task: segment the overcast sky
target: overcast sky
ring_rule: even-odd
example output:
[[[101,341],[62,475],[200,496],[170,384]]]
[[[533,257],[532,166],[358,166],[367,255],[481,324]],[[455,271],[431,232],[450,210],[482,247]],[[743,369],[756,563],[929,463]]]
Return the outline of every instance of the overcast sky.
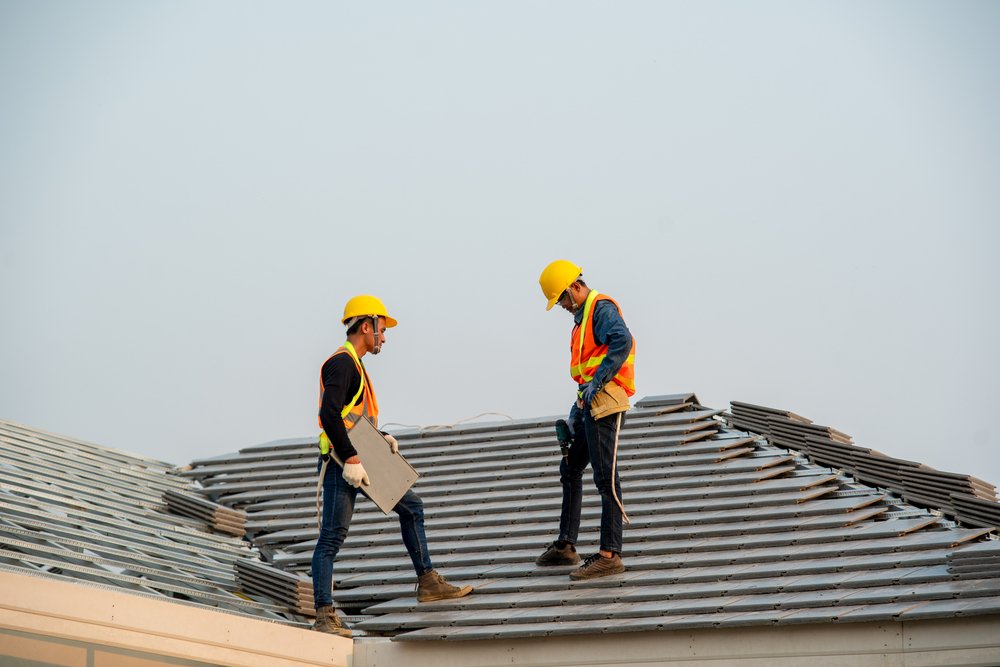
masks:
[[[346,299],[358,293],[378,294],[398,321],[381,356],[366,358],[386,423],[447,424],[488,411],[524,418],[564,413],[574,396],[568,372],[569,314],[545,310],[537,275],[551,259],[566,258],[581,264],[590,285],[617,298],[637,342],[637,396],[694,391],[705,405],[722,408],[735,399],[788,409],[852,435],[860,446],[999,483],[1000,321],[1000,2],[284,2],[0,2],[0,418],[181,464],[274,439],[314,435],[319,367],[344,339],[339,320]]]

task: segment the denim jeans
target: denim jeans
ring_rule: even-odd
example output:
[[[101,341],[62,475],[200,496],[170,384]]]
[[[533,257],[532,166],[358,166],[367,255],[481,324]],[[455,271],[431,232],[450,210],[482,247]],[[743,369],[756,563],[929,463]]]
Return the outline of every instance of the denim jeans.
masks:
[[[574,405],[570,413],[569,423],[574,434],[568,457],[560,466],[560,479],[563,491],[559,539],[576,545],[580,526],[583,490],[582,475],[588,464],[592,464],[594,483],[601,496],[602,506],[600,530],[600,549],[620,554],[622,550],[622,534],[623,526],[622,513],[612,494],[612,482],[618,498],[622,498],[620,481],[616,465],[612,473],[615,454],[616,433],[619,426],[618,413],[595,421],[590,415],[589,409],[581,410]],[[621,424],[624,424],[625,414],[620,412]]]
[[[335,463],[331,461],[327,468],[323,483],[323,505],[321,529],[312,558],[312,573],[315,608],[332,605],[333,563],[348,534],[359,489],[350,486],[342,477],[342,469]],[[393,508],[399,517],[402,539],[411,559],[415,572],[419,576],[433,569],[426,540],[422,499],[410,489]]]

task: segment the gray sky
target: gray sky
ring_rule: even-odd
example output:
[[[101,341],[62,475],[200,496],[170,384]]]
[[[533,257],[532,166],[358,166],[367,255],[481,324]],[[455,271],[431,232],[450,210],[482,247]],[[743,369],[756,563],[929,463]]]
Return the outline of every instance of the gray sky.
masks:
[[[338,322],[345,300],[356,293],[377,293],[400,322],[381,356],[367,359],[385,422],[440,425],[492,410],[520,418],[562,413],[574,396],[568,373],[569,315],[545,310],[537,275],[552,258],[576,260],[592,286],[617,298],[638,344],[638,396],[694,390],[705,404],[724,408],[732,398],[789,409],[851,434],[861,446],[1000,483],[996,411],[1000,393],[1000,262],[1000,4],[993,2],[458,2],[442,3],[53,2],[0,0],[0,417],[181,464],[276,438],[314,435],[319,366],[344,338]]]

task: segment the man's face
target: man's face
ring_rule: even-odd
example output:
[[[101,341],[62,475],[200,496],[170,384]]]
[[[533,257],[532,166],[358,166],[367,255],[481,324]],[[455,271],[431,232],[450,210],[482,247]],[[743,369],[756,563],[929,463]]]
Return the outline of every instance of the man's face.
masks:
[[[573,290],[574,285],[572,285],[564,291],[557,302],[559,306],[571,314],[576,312],[578,305]]]

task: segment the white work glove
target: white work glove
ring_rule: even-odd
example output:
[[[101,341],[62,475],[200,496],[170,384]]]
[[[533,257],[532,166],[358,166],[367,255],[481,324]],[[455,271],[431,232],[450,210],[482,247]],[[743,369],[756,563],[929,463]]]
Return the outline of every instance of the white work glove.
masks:
[[[398,443],[395,437],[389,434],[384,434],[385,438],[389,444],[391,453],[397,454],[399,450]]]
[[[353,487],[357,488],[363,485],[370,485],[370,480],[362,464],[358,463],[354,464],[349,463],[344,465],[342,477]]]

